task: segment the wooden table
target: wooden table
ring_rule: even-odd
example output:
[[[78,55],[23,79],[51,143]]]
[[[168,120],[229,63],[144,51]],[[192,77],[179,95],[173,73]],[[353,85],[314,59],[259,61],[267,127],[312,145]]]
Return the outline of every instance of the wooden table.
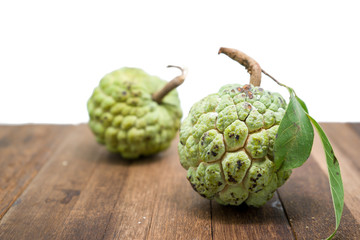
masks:
[[[333,230],[335,222],[327,175],[327,169],[320,141],[316,136],[311,157],[304,166],[295,170],[289,180],[264,207],[258,208],[221,206],[214,201],[206,200],[193,191],[186,179],[186,171],[180,166],[177,151],[177,138],[173,142],[171,148],[156,156],[133,162],[119,159],[117,155],[107,152],[104,147],[97,144],[86,124],[79,125],[26,125],[14,126],[0,125],[0,239],[244,239],[318,239],[327,237]],[[322,125],[329,136],[341,166],[345,192],[345,203],[343,216],[340,227],[335,239],[360,239],[360,124],[327,123]]]

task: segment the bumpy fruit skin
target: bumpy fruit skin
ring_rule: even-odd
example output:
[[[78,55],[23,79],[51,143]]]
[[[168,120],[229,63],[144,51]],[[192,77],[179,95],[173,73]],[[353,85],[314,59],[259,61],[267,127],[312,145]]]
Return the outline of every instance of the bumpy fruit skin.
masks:
[[[123,157],[131,159],[154,154],[167,149],[178,131],[182,114],[180,103],[176,90],[171,91],[168,95],[165,96],[160,104],[152,100],[152,94],[162,88],[167,82],[157,77],[149,75],[140,69],[134,68],[123,68],[105,75],[101,80],[98,87],[95,88],[92,95],[88,101],[87,106],[90,118],[89,125],[98,142],[104,144],[109,151],[120,153]]]
[[[178,147],[181,165],[188,170],[187,177],[192,187],[202,196],[209,199],[214,199],[219,203],[225,205],[238,205],[245,203],[250,206],[259,207],[271,199],[276,189],[282,185],[290,177],[291,171],[276,170],[273,161],[273,147],[279,124],[284,115],[287,104],[280,94],[268,92],[261,88],[250,85],[243,85],[233,84],[224,86],[216,94],[212,94],[195,103],[181,125],[180,132],[180,140]]]

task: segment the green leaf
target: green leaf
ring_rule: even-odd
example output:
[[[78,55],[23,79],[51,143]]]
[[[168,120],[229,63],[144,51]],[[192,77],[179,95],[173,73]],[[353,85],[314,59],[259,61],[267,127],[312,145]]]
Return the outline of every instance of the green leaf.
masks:
[[[284,116],[280,124],[274,146],[274,162],[277,169],[282,168],[286,170],[293,169],[301,166],[309,158],[312,147],[314,136],[314,130],[303,108],[306,107],[305,103],[297,98],[292,88],[288,88],[290,95],[290,100]]]
[[[308,114],[308,109],[304,101],[299,98],[296,96],[296,98],[301,105],[304,111]]]
[[[344,192],[340,168],[339,164],[331,145],[326,135],[318,123],[308,114],[308,110],[306,104],[301,99],[297,97],[293,89],[279,82],[265,72],[266,76],[267,75],[280,85],[287,88],[290,94],[290,102],[283,118],[280,124],[276,140],[274,146],[274,160],[277,167],[281,166],[287,169],[292,167],[301,166],[307,159],[310,154],[314,136],[313,128],[309,129],[309,121],[311,122],[319,134],[325,152],[332,198],[334,207],[336,223],[335,230],[327,239],[332,239],[336,233],[339,226],[343,210],[344,202]],[[293,126],[302,126],[298,130]],[[307,146],[311,141],[311,147]],[[291,143],[291,145],[287,147],[287,143]],[[291,163],[287,164],[290,158]],[[305,119],[304,116],[306,116],[308,123]],[[295,135],[299,133],[299,137]],[[304,153],[300,152],[304,149]],[[295,134],[292,137],[291,134]],[[292,149],[286,149],[295,147]]]
[[[339,226],[343,210],[344,202],[344,192],[339,163],[335,155],[331,145],[326,135],[318,123],[309,115],[307,115],[310,120],[318,132],[322,142],[325,153],[328,170],[329,180],[332,198],[334,207],[336,223],[335,231],[326,239],[331,239],[335,234]]]

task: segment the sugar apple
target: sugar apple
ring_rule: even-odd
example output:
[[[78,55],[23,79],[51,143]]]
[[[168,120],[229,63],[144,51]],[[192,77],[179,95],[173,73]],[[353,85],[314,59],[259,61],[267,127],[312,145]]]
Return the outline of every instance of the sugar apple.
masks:
[[[105,75],[101,80],[98,87],[96,87],[87,103],[87,107],[89,115],[89,125],[96,138],[99,143],[104,144],[109,151],[120,153],[122,157],[132,159],[157,153],[168,148],[172,140],[175,136],[179,128],[182,112],[177,92],[174,88],[181,84],[185,78],[184,71],[180,68],[184,73],[168,83],[158,77],[149,75],[141,69],[125,67]]]
[[[193,105],[188,115],[181,124],[180,131],[180,138],[178,149],[181,164],[187,171],[187,178],[194,190],[204,197],[210,199],[214,199],[219,203],[225,205],[239,205],[243,203],[252,206],[259,207],[271,199],[276,189],[282,185],[289,177],[292,171],[276,170],[273,161],[274,157],[273,152],[274,143],[280,122],[284,115],[287,105],[285,100],[280,94],[267,91],[260,87],[249,84],[242,85],[238,84],[231,84],[221,87],[217,93],[209,95]],[[245,65],[253,76],[255,71],[248,56],[244,55]],[[228,53],[228,55],[243,64],[240,60]],[[256,78],[254,82],[260,85],[260,79]],[[227,49],[222,49],[225,54]]]

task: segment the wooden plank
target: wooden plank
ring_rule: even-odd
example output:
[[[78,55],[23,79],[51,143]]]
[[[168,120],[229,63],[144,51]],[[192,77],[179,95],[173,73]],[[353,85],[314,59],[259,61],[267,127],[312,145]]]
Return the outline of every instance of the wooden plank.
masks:
[[[358,135],[360,135],[360,123],[348,123],[350,127],[351,126],[353,130],[357,132]]]
[[[213,235],[214,239],[294,239],[293,234],[281,203],[276,193],[273,198],[262,207],[258,208],[243,206],[236,207],[234,206],[222,206],[213,201],[212,206],[212,215]]]
[[[12,206],[0,222],[0,239],[54,239],[59,233],[60,228],[83,190],[97,165],[97,162],[101,153],[100,147],[94,140],[94,138],[85,124],[80,126],[74,126],[58,148],[24,192]]]
[[[226,207],[202,198],[193,190],[185,178],[186,172],[180,165],[176,147],[178,139],[174,140],[170,149],[156,156],[133,162],[121,160],[116,155],[108,153],[103,146],[98,145],[86,125],[65,127],[70,131],[63,131],[59,128],[44,127],[36,130],[23,126],[15,128],[0,126],[0,193],[8,196],[10,184],[4,184],[2,176],[6,176],[7,182],[14,181],[18,184],[23,184],[22,176],[30,176],[21,190],[22,194],[0,221],[0,239],[197,239],[286,239],[294,239],[294,234],[299,239],[314,239],[328,236],[333,230],[335,222],[328,182],[326,175],[326,164],[319,140],[315,140],[312,156],[304,166],[295,170],[292,177],[264,207],[258,209],[245,207]],[[350,125],[323,125],[324,129],[328,134],[341,165],[345,189],[345,198],[346,204],[340,229],[335,239],[356,239],[360,234],[358,202],[359,189],[355,183],[359,182],[358,158],[360,138]],[[29,169],[38,175],[27,175]],[[3,161],[3,156],[7,156],[8,161]],[[292,220],[289,225],[286,215]],[[41,143],[32,141],[41,139]],[[18,148],[26,143],[26,147]],[[11,165],[14,160],[16,165]]]
[[[156,180],[152,184],[154,185],[153,196],[152,206],[154,210],[150,229],[148,234],[147,239],[211,239],[211,216],[210,201],[199,196],[191,187],[186,178],[186,171],[180,164],[177,149],[178,138],[172,143],[172,147],[166,152],[156,175],[153,179]]]
[[[21,125],[17,126],[2,126],[0,129],[1,134],[0,139],[0,194],[0,219],[2,218],[9,208],[37,174],[40,169],[46,162],[50,154],[57,146],[56,141],[67,128],[66,126],[44,125]],[[8,134],[1,135],[6,132]]]
[[[310,159],[301,167],[294,170],[292,175],[286,184],[278,190],[280,197],[297,239],[323,239],[331,234],[335,226],[335,221],[331,196],[327,177],[314,159],[311,156]],[[357,239],[360,235],[360,226],[345,204],[340,227],[334,239]],[[317,148],[312,151],[321,151]]]
[[[358,157],[360,152],[359,150],[360,142],[360,136],[349,124],[335,123],[322,123],[321,125],[328,136],[331,142],[339,148],[339,150],[346,154],[346,164],[350,164],[356,171],[360,172],[360,162],[355,158]]]
[[[6,125],[0,124],[0,147],[1,151],[0,154],[4,149],[10,145],[10,143],[8,139],[7,138],[8,136],[17,130],[20,126],[14,125]]]
[[[119,158],[117,155],[105,152],[100,156],[99,164],[94,171],[85,188],[82,190],[78,200],[70,212],[63,224],[59,226],[60,232],[56,239],[103,239],[109,223],[113,215],[124,214],[124,213],[114,211],[114,207],[118,201],[122,201],[119,196],[127,181],[130,162]],[[132,207],[132,211],[136,212],[136,209]]]
[[[321,123],[322,126],[332,144],[334,152],[336,155],[340,165],[344,188],[345,200],[347,206],[357,221],[360,222],[360,197],[358,184],[353,183],[360,183],[360,162],[358,161],[359,155],[360,137],[348,124],[336,123]],[[314,156],[314,160],[318,163],[323,172],[327,174],[327,167],[324,153],[322,149],[322,144],[317,136],[315,136],[312,154]]]
[[[194,193],[191,188],[189,190],[185,176],[185,171],[179,171],[181,167],[178,161],[176,149],[177,140],[174,140],[171,148],[163,153],[131,162],[123,160],[112,154],[104,155],[86,187],[82,192],[79,199],[68,216],[66,221],[62,227],[62,231],[57,239],[77,239],[81,238],[88,239],[142,239],[146,238],[153,239],[173,239],[177,236],[181,236],[187,239],[198,238],[202,236],[207,239],[211,236],[210,228],[211,224],[209,201],[198,201],[207,203],[206,207],[195,205],[190,201]],[[169,194],[171,190],[175,190],[175,194]],[[174,188],[177,181],[181,184]],[[201,234],[206,229],[207,235]],[[183,213],[187,207],[190,211]],[[203,217],[198,219],[198,215]]]

